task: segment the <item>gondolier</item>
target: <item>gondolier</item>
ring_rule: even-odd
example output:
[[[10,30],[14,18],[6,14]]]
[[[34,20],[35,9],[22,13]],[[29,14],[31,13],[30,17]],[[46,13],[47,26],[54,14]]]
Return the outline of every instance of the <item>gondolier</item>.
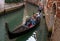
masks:
[[[38,8],[39,14],[40,14],[43,8],[40,2]]]

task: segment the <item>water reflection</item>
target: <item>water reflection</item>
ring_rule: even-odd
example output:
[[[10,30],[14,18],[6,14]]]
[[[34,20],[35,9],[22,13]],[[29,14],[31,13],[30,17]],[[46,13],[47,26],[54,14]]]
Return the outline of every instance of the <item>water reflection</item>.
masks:
[[[33,32],[32,36],[29,37],[28,40],[25,41],[37,41],[36,33],[37,35],[36,31],[34,32]]]
[[[27,40],[25,41],[36,41],[36,39],[32,36]]]

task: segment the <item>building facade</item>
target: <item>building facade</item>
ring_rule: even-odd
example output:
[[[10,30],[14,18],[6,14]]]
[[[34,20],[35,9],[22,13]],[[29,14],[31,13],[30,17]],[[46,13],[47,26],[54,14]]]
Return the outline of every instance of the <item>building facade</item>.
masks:
[[[45,0],[43,4],[44,4],[44,10],[45,14],[46,22],[48,29],[49,32],[52,28],[52,30],[51,41],[60,41],[60,35],[59,37],[60,33],[60,0]]]
[[[46,22],[48,29],[48,31],[52,29],[53,29],[55,19],[56,13],[56,2],[52,0],[45,0],[44,3],[44,10],[45,14]],[[54,4],[55,4],[55,5],[54,6]]]
[[[60,41],[60,0],[56,0],[57,4],[56,10],[57,8],[56,12],[57,10],[56,15],[56,19],[54,25],[54,32],[52,34],[51,41]]]

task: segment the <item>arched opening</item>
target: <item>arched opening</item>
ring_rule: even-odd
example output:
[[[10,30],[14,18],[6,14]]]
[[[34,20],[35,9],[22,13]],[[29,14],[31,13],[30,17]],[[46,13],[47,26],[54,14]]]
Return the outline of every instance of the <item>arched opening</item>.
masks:
[[[55,28],[54,27],[56,16],[56,3],[53,3],[52,9],[53,13],[52,11],[53,19],[53,24],[52,33],[53,33]]]
[[[53,27],[55,22],[55,18],[56,12],[56,4],[54,2],[52,5],[52,13],[50,17],[50,24],[51,28],[48,34],[48,37],[51,38],[51,36],[54,31],[54,27]]]
[[[53,14],[56,15],[56,4],[54,3],[52,7]]]

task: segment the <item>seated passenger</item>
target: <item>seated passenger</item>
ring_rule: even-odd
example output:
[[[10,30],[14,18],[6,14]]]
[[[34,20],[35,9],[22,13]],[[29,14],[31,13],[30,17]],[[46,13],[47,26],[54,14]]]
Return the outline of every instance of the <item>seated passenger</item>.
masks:
[[[40,17],[41,17],[39,13],[36,13],[36,24],[38,20],[38,24],[40,21]]]
[[[35,20],[33,16],[31,19],[32,25],[33,25],[37,24],[35,23],[36,19]]]
[[[36,17],[40,17],[40,14],[38,13],[36,13]]]
[[[37,16],[36,17],[40,19],[41,15],[42,14],[36,13]]]
[[[36,14],[34,14],[31,18],[27,18],[26,21],[25,26],[31,27],[35,25],[36,23]]]
[[[33,15],[33,16],[35,20],[37,15],[35,14],[33,14]]]
[[[36,25],[36,17],[35,19],[34,14],[31,18],[31,23],[30,27],[31,27],[35,25]]]

